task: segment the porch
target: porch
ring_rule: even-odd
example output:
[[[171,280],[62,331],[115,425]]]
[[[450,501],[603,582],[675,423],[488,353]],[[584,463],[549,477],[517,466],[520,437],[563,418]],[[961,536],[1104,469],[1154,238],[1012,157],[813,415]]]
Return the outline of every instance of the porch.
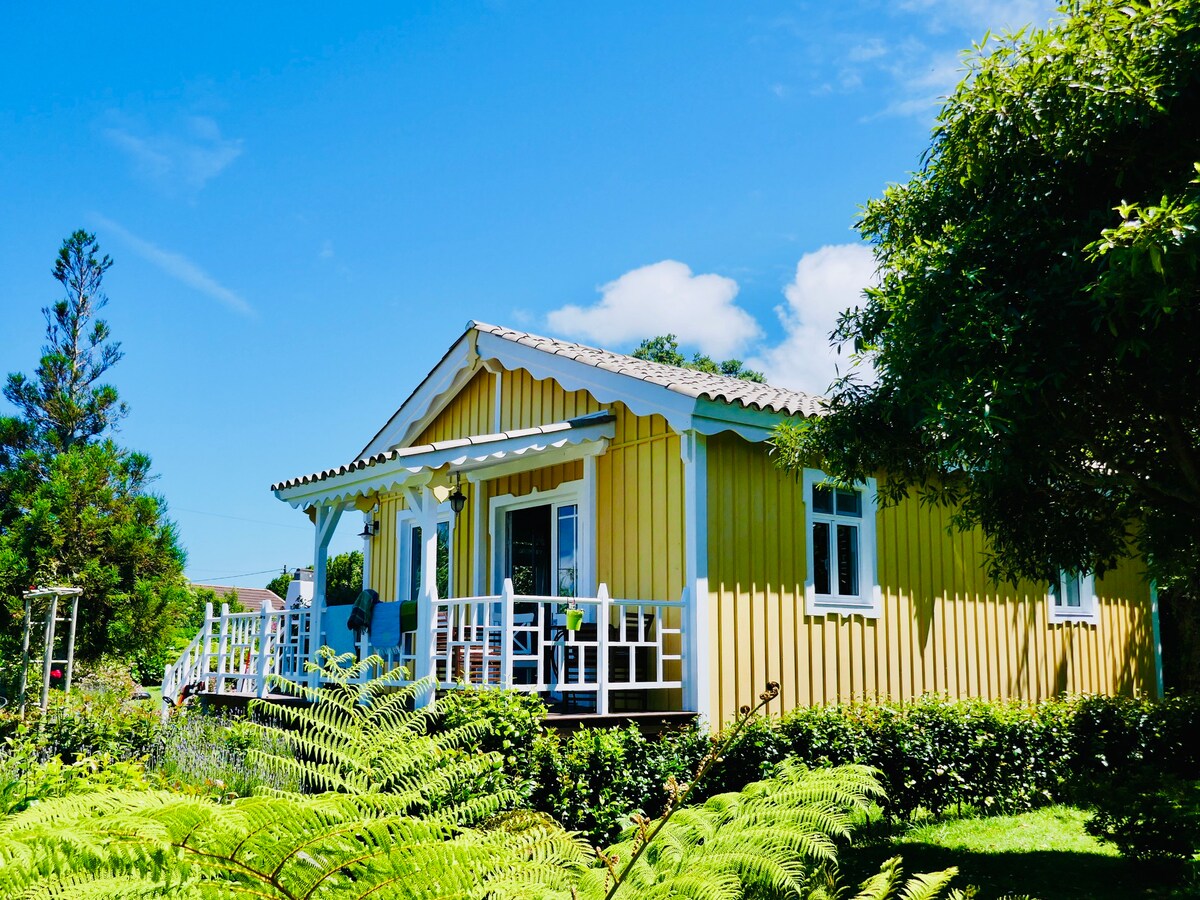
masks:
[[[555,716],[583,717],[683,711],[683,632],[686,597],[673,601],[611,598],[602,583],[594,596],[577,598],[515,594],[512,579],[505,579],[502,592],[496,595],[440,599],[435,596],[413,604],[377,603],[371,629],[356,636],[346,625],[351,606],[327,606],[319,600],[313,608],[233,613],[224,605],[216,612],[209,604],[201,630],[176,663],[166,668],[162,696],[176,702],[185,692],[244,698],[272,696],[272,676],[317,687],[319,674],[306,668],[324,645],[360,661],[375,653],[383,662],[371,675],[404,668],[403,685],[431,676],[438,690],[469,685],[484,689],[509,688],[539,694]]]

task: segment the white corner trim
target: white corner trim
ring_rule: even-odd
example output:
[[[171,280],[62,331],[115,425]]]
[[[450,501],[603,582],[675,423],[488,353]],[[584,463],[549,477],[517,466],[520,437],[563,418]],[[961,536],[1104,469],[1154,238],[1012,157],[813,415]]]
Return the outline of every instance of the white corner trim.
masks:
[[[684,466],[685,587],[684,636],[685,665],[684,706],[697,714],[707,723],[712,724],[711,687],[710,601],[708,579],[708,508],[707,439],[704,434],[693,431],[681,435],[680,448]]]
[[[860,527],[859,566],[860,597],[842,597],[835,595],[817,595],[815,588],[814,553],[811,502],[813,486],[829,481],[828,475],[819,469],[805,468],[803,474],[803,491],[802,500],[806,515],[804,524],[806,557],[805,594],[805,614],[809,616],[823,616],[833,614],[844,616],[860,615],[866,618],[878,618],[882,615],[883,601],[878,576],[877,518],[878,512],[876,479],[869,478],[852,486],[862,494],[862,518],[857,521]]]

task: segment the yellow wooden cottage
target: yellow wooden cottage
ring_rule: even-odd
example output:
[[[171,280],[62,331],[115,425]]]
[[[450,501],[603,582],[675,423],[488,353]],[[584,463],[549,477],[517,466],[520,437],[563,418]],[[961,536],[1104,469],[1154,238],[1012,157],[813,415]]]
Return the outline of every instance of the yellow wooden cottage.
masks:
[[[909,699],[930,691],[961,697],[1040,699],[1064,692],[1161,693],[1155,596],[1138,563],[1130,560],[1102,578],[1064,574],[1056,585],[994,585],[982,570],[984,543],[979,534],[951,532],[946,511],[911,501],[878,511],[873,483],[833,490],[815,468],[794,476],[775,469],[768,442],[774,425],[787,417],[820,415],[819,397],[660,364],[474,321],[352,463],[272,485],[278,498],[308,512],[316,524],[315,599],[311,609],[280,613],[298,619],[231,630],[238,614],[226,614],[227,644],[249,661],[240,675],[221,660],[182,660],[168,675],[174,685],[218,672],[217,685],[263,691],[262,672],[289,673],[321,643],[372,653],[448,687],[464,682],[539,691],[556,709],[605,713],[643,709],[695,712],[715,725],[730,718],[771,680],[780,682],[782,708],[863,698]],[[365,585],[379,594],[382,625],[354,640],[345,636],[347,608],[324,606],[324,566],[329,536],[344,511],[364,516]]]

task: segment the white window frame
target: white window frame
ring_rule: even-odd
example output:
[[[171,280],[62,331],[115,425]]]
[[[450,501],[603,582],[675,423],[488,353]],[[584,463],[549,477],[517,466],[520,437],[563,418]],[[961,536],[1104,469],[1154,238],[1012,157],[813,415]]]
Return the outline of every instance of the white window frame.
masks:
[[[835,501],[834,512],[829,514],[815,512],[812,507],[812,494],[814,486],[825,484],[835,485],[827,474],[818,469],[806,468],[803,474],[803,502],[806,514],[804,523],[806,552],[805,611],[808,616],[823,616],[828,614],[859,615],[869,618],[879,618],[882,612],[882,593],[878,580],[878,555],[876,534],[877,484],[874,478],[848,486],[860,493],[862,502],[862,517],[858,518],[837,515]],[[816,594],[813,524],[819,521],[827,522],[834,526],[838,524],[853,524],[859,527],[859,595]]]
[[[396,514],[396,533],[398,537],[398,554],[396,597],[399,601],[409,600],[408,592],[412,582],[413,559],[411,533],[412,528],[421,526],[421,519],[413,510],[401,509]],[[448,582],[448,597],[440,599],[454,598],[454,542],[455,516],[448,501],[438,505],[436,524],[449,523],[449,538],[447,548],[449,577]]]
[[[1099,624],[1099,606],[1095,588],[1094,573],[1072,573],[1064,570],[1059,573],[1058,584],[1063,584],[1069,579],[1078,579],[1079,585],[1080,607],[1071,607],[1056,602],[1056,594],[1051,585],[1047,590],[1047,604],[1049,612],[1049,620],[1054,623],[1078,622],[1088,624]]]
[[[489,524],[491,556],[489,569],[493,588],[497,594],[503,590],[502,569],[506,540],[505,513],[519,509],[547,505],[551,506],[551,560],[558,560],[557,508],[564,505],[575,505],[577,510],[576,529],[576,597],[595,597],[594,568],[594,512],[586,486],[586,478],[562,483],[558,487],[545,491],[534,490],[529,494],[515,495],[509,494],[493,497],[489,501]]]

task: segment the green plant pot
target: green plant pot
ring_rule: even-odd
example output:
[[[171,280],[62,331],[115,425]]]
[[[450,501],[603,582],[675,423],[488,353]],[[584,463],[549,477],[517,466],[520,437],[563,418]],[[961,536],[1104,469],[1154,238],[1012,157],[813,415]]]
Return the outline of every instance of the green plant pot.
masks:
[[[583,610],[576,608],[569,608],[566,612],[566,626],[567,630],[573,632],[578,630],[582,624],[583,620]]]

